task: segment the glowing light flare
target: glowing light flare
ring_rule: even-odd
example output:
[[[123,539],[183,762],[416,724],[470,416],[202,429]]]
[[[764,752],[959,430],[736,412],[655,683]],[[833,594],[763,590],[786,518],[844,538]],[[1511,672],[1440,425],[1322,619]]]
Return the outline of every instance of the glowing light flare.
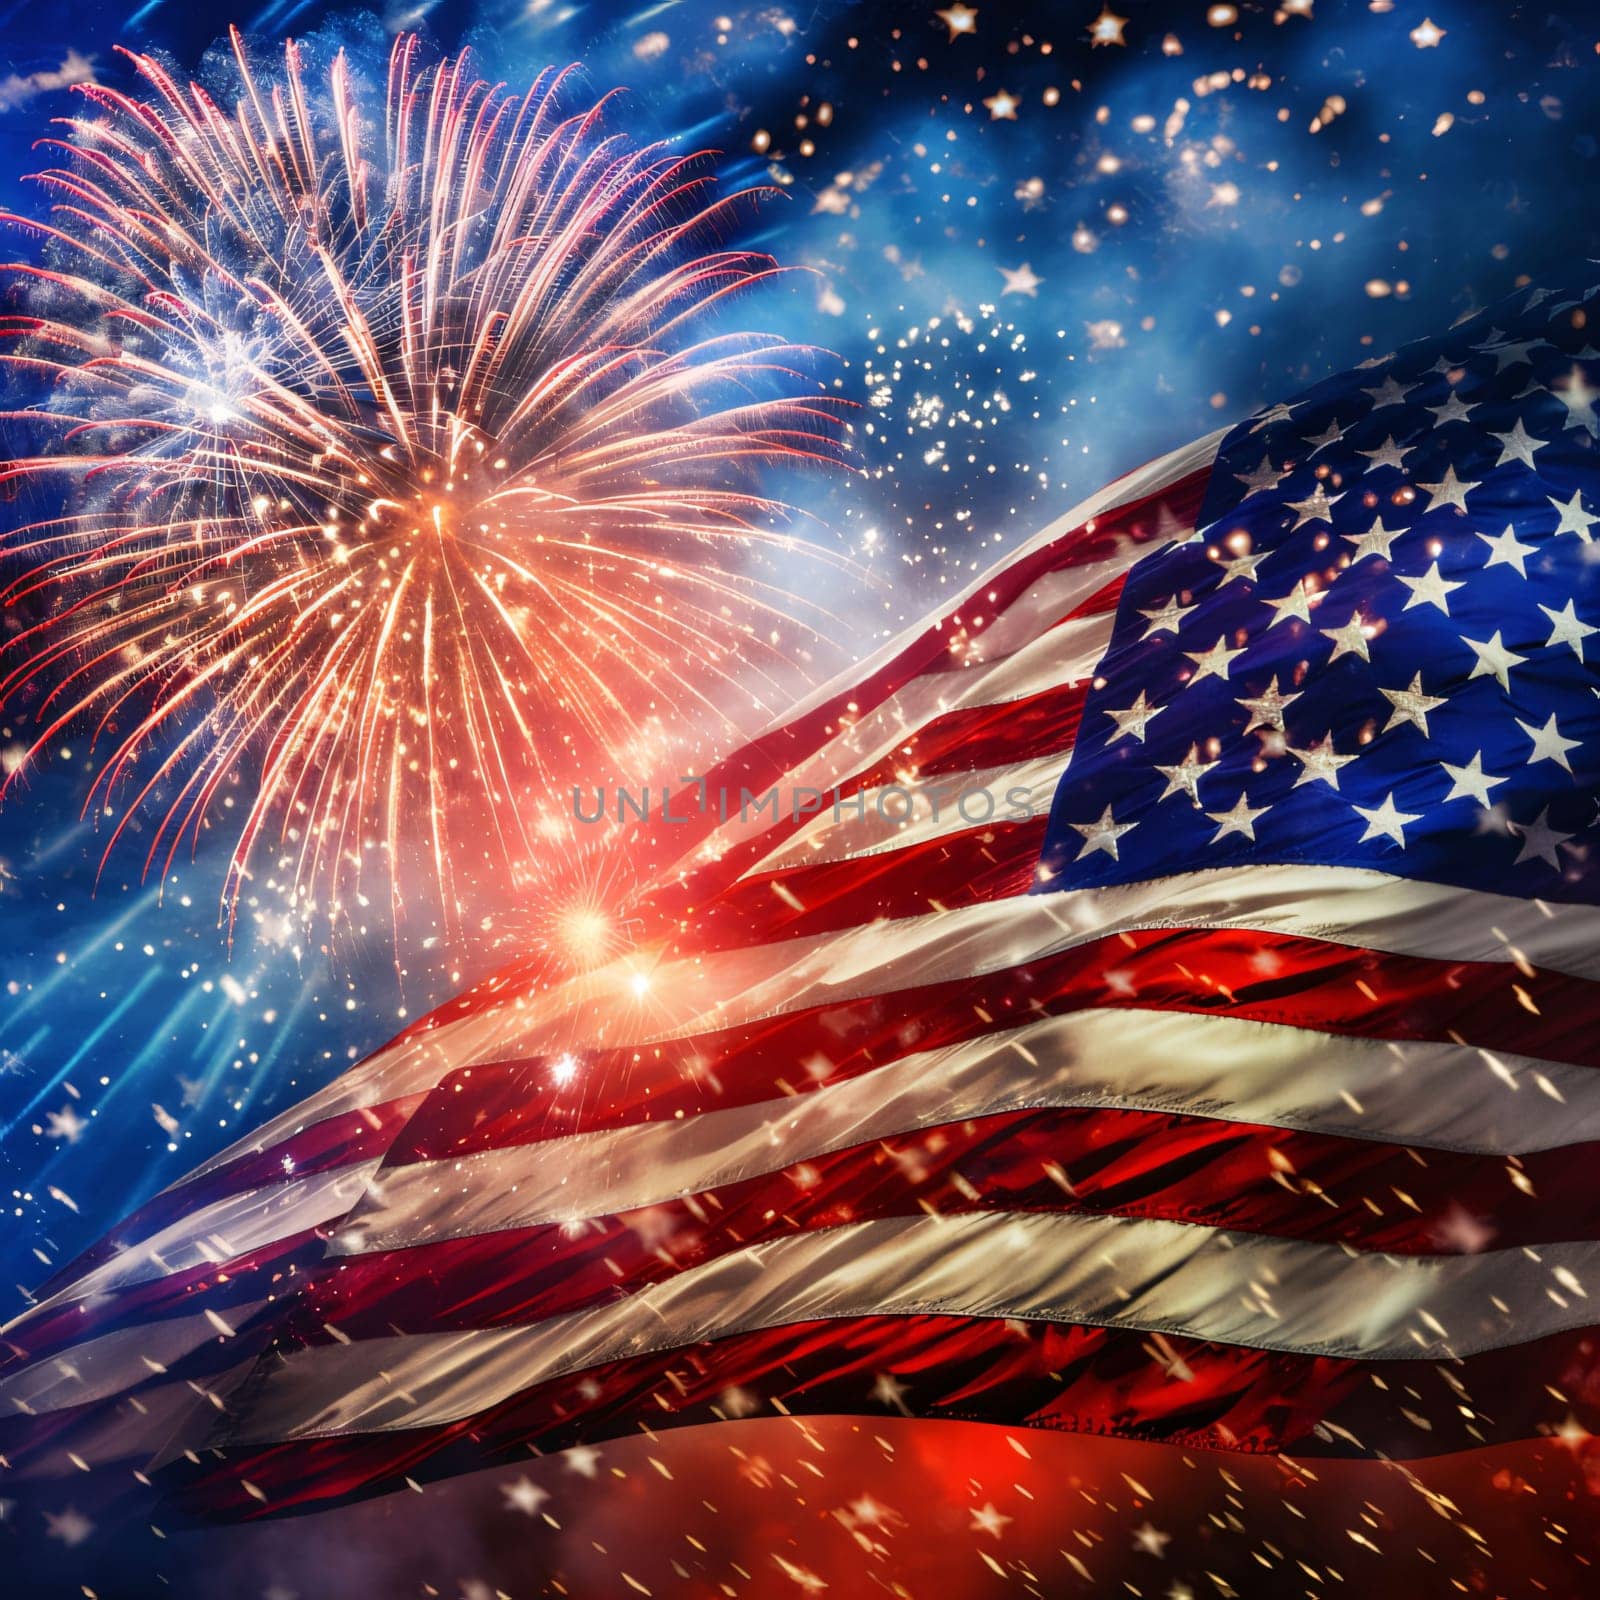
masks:
[[[618,946],[618,935],[612,920],[600,910],[579,906],[563,913],[558,920],[562,943],[580,970],[601,965],[614,954]]]
[[[240,820],[223,895],[230,909],[259,860],[334,922],[381,877],[399,914],[402,870],[420,859],[449,918],[462,861],[488,872],[538,858],[527,798],[629,745],[642,712],[716,718],[732,680],[782,671],[796,601],[766,578],[762,558],[822,551],[775,527],[785,509],[760,491],[763,468],[841,461],[844,402],[824,391],[816,351],[716,325],[732,298],[779,271],[768,257],[725,247],[731,200],[710,198],[699,159],[633,146],[602,128],[603,104],[564,116],[564,74],[546,74],[521,98],[474,78],[466,56],[424,67],[414,37],[396,40],[383,105],[368,105],[341,52],[315,83],[292,42],[277,73],[260,75],[234,34],[241,93],[231,106],[176,82],[150,57],[130,55],[144,98],[84,83],[91,109],[50,142],[65,162],[37,176],[58,207],[50,222],[8,217],[47,241],[44,260],[9,267],[34,304],[0,320],[0,356],[51,397],[19,418],[44,433],[45,448],[0,467],[0,483],[59,484],[66,510],[9,536],[14,575],[2,598],[22,621],[0,654],[0,705],[33,714],[32,759],[74,726],[94,735],[98,775],[86,807],[112,818],[105,852],[145,817],[144,869],[160,872],[229,807]]]

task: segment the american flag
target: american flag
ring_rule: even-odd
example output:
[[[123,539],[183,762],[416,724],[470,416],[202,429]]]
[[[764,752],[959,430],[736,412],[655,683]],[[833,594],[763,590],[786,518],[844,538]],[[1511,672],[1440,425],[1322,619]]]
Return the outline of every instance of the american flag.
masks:
[[[1600,1425],[1600,1194],[1587,1168],[1600,1127],[1600,878],[1595,875],[1600,688],[1587,659],[1600,626],[1594,294],[1536,289],[1132,473],[1046,529],[961,596],[687,790],[681,854],[641,904],[649,938],[598,972],[550,988],[528,967],[480,983],[316,1095],[152,1201],[54,1280],[6,1332],[0,1443],[15,1479],[136,1474],[197,1514],[250,1516],[315,1506],[506,1458],[691,1422],[804,1411],[966,1418],[1237,1450],[1412,1457]],[[904,804],[933,789],[1001,797],[985,815]],[[778,787],[779,813],[705,803]]]

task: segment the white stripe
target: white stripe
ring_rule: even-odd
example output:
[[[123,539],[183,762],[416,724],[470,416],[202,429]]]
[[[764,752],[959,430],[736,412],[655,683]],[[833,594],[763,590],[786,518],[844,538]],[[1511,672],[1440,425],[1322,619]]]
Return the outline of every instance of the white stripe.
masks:
[[[649,965],[645,956],[633,957],[549,993],[550,1006],[509,1014],[503,1038],[474,1057],[480,1062],[556,1049],[632,1046],[738,1025],[813,1006],[841,1004],[913,987],[933,987],[1005,970],[1122,932],[1187,928],[1252,930],[1449,961],[1507,964],[1522,958],[1542,967],[1587,978],[1600,977],[1600,907],[1532,901],[1401,878],[1367,869],[1306,865],[1219,868],[1100,889],[1022,896],[851,929]]]
[[[1234,1018],[1108,1009],[1074,1013],[901,1059],[860,1076],[798,1095],[701,1114],[685,1121],[635,1125],[398,1167],[386,1172],[331,1242],[336,1255],[385,1250],[500,1230],[608,1215],[794,1167],[823,1153],[931,1127],[1030,1108],[1109,1107],[1162,1111],[1459,1152],[1525,1154],[1600,1137],[1600,1071],[1447,1044],[1366,1040]]]
[[[0,1382],[0,1415],[45,1413],[102,1400],[148,1382],[191,1352],[231,1336],[267,1304],[265,1300],[229,1308],[217,1321],[203,1314],[153,1320],[106,1333],[25,1367]]]
[[[961,654],[951,653],[948,677],[955,683],[965,674],[977,674],[1019,652],[1119,578],[1145,547],[1120,549],[1115,556],[1090,565],[1059,567],[1045,572],[1001,610],[995,612],[986,592],[979,588],[962,607],[946,607],[944,614],[952,618],[960,615],[962,628],[969,628]],[[929,622],[925,617],[917,633],[925,632]],[[973,626],[980,616],[984,622]]]
[[[522,1328],[400,1336],[318,1347],[291,1355],[266,1377],[247,1412],[212,1442],[223,1445],[435,1425],[465,1418],[549,1378],[622,1359],[794,1322],[868,1315],[947,1315],[1046,1320],[1163,1332],[1249,1347],[1363,1359],[1442,1359],[1517,1344],[1594,1321],[1594,1307],[1554,1276],[1558,1271],[1600,1286],[1600,1243],[1588,1242],[1470,1255],[1403,1258],[1349,1253],[1339,1247],[1160,1221],[1088,1215],[1003,1213],[877,1220],[773,1241],[677,1274],[622,1300]]]
[[[255,1369],[253,1356],[199,1383],[175,1380],[151,1383],[139,1391],[136,1402],[97,1406],[59,1428],[45,1428],[9,1452],[7,1482],[69,1480],[65,1500],[84,1491],[84,1467],[99,1469],[121,1464],[129,1471],[150,1469],[159,1456],[176,1457],[191,1443],[200,1444],[216,1421],[220,1403]]]
[[[930,780],[909,779],[907,784],[876,786],[836,807],[829,802],[803,827],[752,868],[747,875],[887,853],[988,826],[1003,827],[1046,814],[1068,759],[1064,753],[1054,753],[1023,764],[940,775]]]
[[[208,1264],[222,1264],[297,1233],[341,1218],[357,1201],[380,1164],[375,1159],[290,1181],[243,1191],[183,1215],[154,1234],[96,1266],[0,1330],[9,1339],[26,1346],[26,1324],[44,1309],[101,1295]]]

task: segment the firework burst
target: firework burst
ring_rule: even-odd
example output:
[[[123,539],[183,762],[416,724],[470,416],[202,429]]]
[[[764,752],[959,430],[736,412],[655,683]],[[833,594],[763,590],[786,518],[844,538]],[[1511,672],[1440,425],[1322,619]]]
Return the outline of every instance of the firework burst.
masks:
[[[751,561],[798,545],[753,479],[767,465],[842,459],[841,401],[825,393],[812,352],[770,336],[721,332],[710,321],[724,302],[779,271],[767,257],[718,247],[737,196],[710,198],[703,162],[605,133],[600,106],[564,115],[564,74],[546,74],[522,97],[475,79],[465,57],[423,66],[414,38],[396,42],[379,122],[342,53],[314,80],[292,43],[268,82],[235,36],[232,104],[133,55],[143,97],[83,84],[90,111],[63,123],[62,164],[37,176],[55,204],[48,223],[8,217],[48,240],[42,261],[15,264],[25,308],[0,320],[18,381],[49,384],[49,400],[7,416],[48,436],[4,468],[7,486],[51,493],[54,510],[14,532],[1,701],[25,704],[35,724],[30,757],[70,729],[88,727],[97,747],[91,808],[108,819],[106,853],[141,818],[145,870],[165,872],[182,845],[231,811],[235,841],[223,897],[230,906],[261,859],[334,917],[362,888],[376,846],[393,895],[403,849],[420,853],[448,908],[457,852],[516,864],[538,856],[526,798],[583,757],[626,749],[643,715],[715,705],[739,650],[744,672],[790,607]]]

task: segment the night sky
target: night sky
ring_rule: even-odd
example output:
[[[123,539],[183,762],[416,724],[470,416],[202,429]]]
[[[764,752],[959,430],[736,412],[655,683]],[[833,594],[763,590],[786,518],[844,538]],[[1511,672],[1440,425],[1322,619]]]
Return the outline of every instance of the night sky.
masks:
[[[0,13],[0,207],[38,216],[33,144],[68,107],[70,81],[130,82],[119,44],[199,73],[228,20],[267,43],[293,33],[323,52],[341,43],[377,81],[392,32],[414,26],[439,49],[473,48],[484,76],[517,84],[550,64],[578,63],[592,92],[627,87],[609,118],[634,136],[717,150],[722,183],[769,187],[739,238],[803,269],[763,302],[764,325],[839,353],[842,393],[856,402],[857,476],[793,485],[811,532],[855,563],[811,595],[832,619],[790,689],[843,665],[1115,475],[1334,372],[1439,329],[1519,285],[1600,254],[1600,9],[1437,0],[1285,0],[1284,5],[1024,4],[570,4],[394,5],[384,14],[281,0],[253,12],[160,0],[134,7],[17,2]],[[209,841],[163,883],[141,882],[137,847],[100,862],[105,833],[80,816],[94,771],[73,741],[0,810],[0,1189],[12,1211],[0,1243],[0,1318],[22,1309],[27,1291],[133,1205],[381,1043],[401,1024],[508,957],[535,913],[522,903],[475,906],[464,939],[419,921],[394,936],[386,917],[331,951],[266,882],[250,884],[231,943],[217,916],[224,843]],[[894,1463],[849,1424],[834,1445],[855,1476],[846,1488],[791,1493],[794,1444],[676,1443],[677,1479],[620,1446],[610,1485],[539,1464],[556,1529],[511,1507],[494,1483],[451,1486],[396,1563],[396,1511],[368,1509],[341,1535],[205,1547],[212,1588],[149,1543],[117,1555],[130,1575],[100,1594],[626,1594],[625,1569],[658,1594],[805,1594],[796,1567],[841,1593],[1213,1595],[1243,1588],[1244,1542],[1181,1565],[1114,1531],[1128,1576],[1101,1562],[1094,1589],[1061,1556],[1069,1531],[1031,1521],[1051,1472],[1091,1470],[1073,1441],[1028,1442],[1037,1458],[928,1431]],[[1585,1592],[1540,1525],[1537,1555],[1499,1562],[1461,1538],[1438,1558],[1489,1576],[1481,1593]],[[1155,1514],[1121,1479],[1095,1526],[1196,1525],[1229,1514],[1217,1481]],[[683,1544],[687,1472],[733,1514],[698,1534],[713,1558]],[[914,1504],[927,1506],[961,1565],[942,1569],[913,1550]],[[618,1564],[647,1493],[671,1540]],[[75,1593],[96,1547],[53,1530],[62,1579]],[[870,1485],[889,1518],[839,1510]],[[1005,1536],[964,1520],[985,1503],[1002,1508]],[[1056,1564],[1031,1590],[1014,1561]],[[1363,1583],[1377,1594],[1400,1570],[1374,1564]],[[1341,1533],[1341,1561],[1370,1559]],[[24,730],[2,726],[0,757]],[[33,248],[14,228],[8,255]]]

